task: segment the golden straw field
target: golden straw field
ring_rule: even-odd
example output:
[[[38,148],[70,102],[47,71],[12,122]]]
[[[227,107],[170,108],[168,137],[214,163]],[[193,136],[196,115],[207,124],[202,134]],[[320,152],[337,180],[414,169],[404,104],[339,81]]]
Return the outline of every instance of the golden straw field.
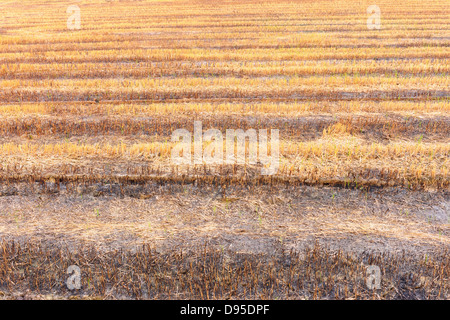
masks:
[[[217,299],[450,299],[450,7],[445,0],[368,1],[332,0],[137,0],[83,0],[75,1],[38,0],[4,1],[0,3],[0,239],[0,260],[10,261],[0,266],[0,298],[15,299],[28,292],[28,298],[65,298],[75,295],[84,298]],[[194,121],[201,121],[203,132],[216,128],[225,136],[226,130],[279,130],[279,163],[274,175],[262,175],[262,162],[177,164],[171,156],[177,144],[171,135],[179,129],[195,132]],[[90,284],[72,292],[60,280],[69,265],[77,263],[92,274]],[[164,267],[162,278],[146,278],[144,287],[137,286],[136,274],[145,273],[146,258],[175,265],[178,271]],[[366,288],[362,266],[376,261],[382,270],[381,288],[373,291]],[[367,7],[376,4],[380,9],[380,28],[369,28]],[[128,263],[117,266],[118,250],[123,250],[136,265],[132,273]],[[79,28],[69,28],[71,13],[68,6],[79,7]],[[103,270],[134,274],[119,280],[104,275]],[[298,275],[312,272],[305,283],[288,283],[292,276]],[[284,267],[285,251],[298,263],[291,269]],[[35,262],[25,268],[31,260],[56,261],[47,269]],[[97,263],[85,255],[92,246],[97,250]],[[201,149],[205,154],[212,144],[204,143]],[[273,271],[284,281],[272,281]],[[269,145],[268,153],[275,155],[274,145]],[[77,259],[59,250],[73,251]],[[254,146],[246,141],[247,153]],[[24,265],[19,273],[13,265]],[[327,277],[317,277],[318,270]],[[194,287],[187,284],[196,278]]]

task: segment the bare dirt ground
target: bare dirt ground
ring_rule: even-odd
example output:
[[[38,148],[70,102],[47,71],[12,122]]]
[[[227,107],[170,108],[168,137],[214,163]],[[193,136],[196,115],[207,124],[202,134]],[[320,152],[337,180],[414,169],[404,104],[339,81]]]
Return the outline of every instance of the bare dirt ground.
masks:
[[[59,192],[26,194],[25,186],[16,185],[14,194],[0,196],[0,231],[4,262],[0,269],[1,274],[6,270],[0,290],[0,299],[185,299],[236,299],[431,299],[448,299],[448,263],[446,255],[450,242],[450,196],[446,190],[432,192],[414,191],[397,188],[383,188],[368,190],[310,186],[264,186],[252,187],[234,186],[223,189],[210,186],[145,184],[123,186],[98,184],[78,187],[76,194],[63,189]],[[66,269],[71,264],[79,265],[83,270],[83,289],[72,293],[65,287]],[[384,283],[379,291],[368,290],[366,286],[365,269],[370,264],[380,265]]]
[[[372,251],[396,253],[406,250],[414,255],[422,255],[450,245],[450,197],[448,191],[425,192],[394,188],[375,189],[370,191],[329,187],[300,186],[296,187],[231,187],[227,189],[210,187],[180,186],[160,186],[148,184],[123,187],[121,195],[117,186],[99,185],[78,188],[77,194],[62,191],[58,194],[13,195],[0,197],[0,235],[3,239],[42,240],[57,246],[63,244],[73,245],[94,243],[97,247],[106,249],[117,248],[129,249],[147,242],[157,249],[174,248],[187,249],[204,243],[238,252],[269,253],[278,248],[301,250],[305,246],[317,242],[335,249],[355,252]]]

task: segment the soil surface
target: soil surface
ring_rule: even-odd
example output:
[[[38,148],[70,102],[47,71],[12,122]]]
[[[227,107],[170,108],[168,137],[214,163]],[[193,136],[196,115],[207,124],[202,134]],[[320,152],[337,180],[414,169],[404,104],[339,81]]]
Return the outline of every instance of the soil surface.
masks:
[[[404,250],[413,255],[421,256],[450,246],[450,196],[448,191],[425,192],[396,188],[365,190],[309,186],[287,187],[232,187],[224,189],[207,186],[197,187],[193,185],[160,186],[148,184],[124,186],[120,192],[118,186],[98,185],[78,188],[75,194],[63,190],[58,193],[25,195],[18,192],[0,197],[0,238],[7,239],[42,241],[53,246],[75,246],[92,243],[106,251],[118,248],[130,250],[144,243],[150,244],[159,251],[177,248],[188,250],[193,247],[206,244],[236,252],[259,253],[270,253],[279,248],[300,250],[317,242],[331,248],[359,253],[369,251],[399,253]],[[22,187],[18,186],[14,189],[20,191]]]

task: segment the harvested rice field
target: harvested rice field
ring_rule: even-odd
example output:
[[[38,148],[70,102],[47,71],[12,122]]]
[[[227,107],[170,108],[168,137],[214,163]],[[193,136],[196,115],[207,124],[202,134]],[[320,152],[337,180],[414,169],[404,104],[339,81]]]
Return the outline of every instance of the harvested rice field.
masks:
[[[50,0],[1,1],[0,7],[0,299],[450,299],[450,9],[446,0],[375,1],[325,0],[223,0],[62,1]],[[80,268],[80,280],[73,289],[67,279],[69,265]]]

